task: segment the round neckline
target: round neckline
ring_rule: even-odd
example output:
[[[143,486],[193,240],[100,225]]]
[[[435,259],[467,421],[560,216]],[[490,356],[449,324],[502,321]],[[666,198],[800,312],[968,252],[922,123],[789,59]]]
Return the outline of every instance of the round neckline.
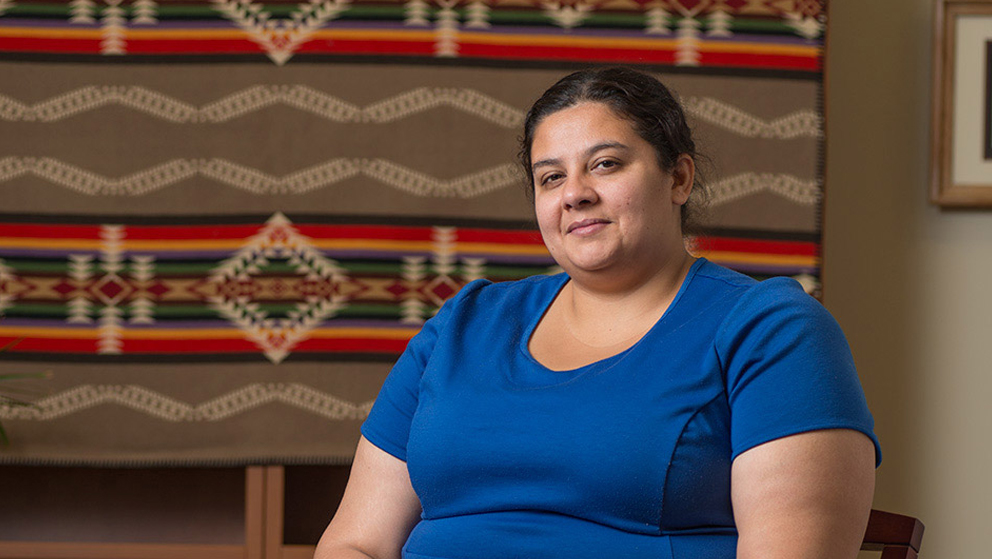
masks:
[[[541,373],[554,377],[554,382],[543,386],[551,386],[568,382],[592,370],[607,370],[642,345],[645,339],[654,335],[679,303],[684,293],[698,270],[707,260],[700,256],[691,266],[671,303],[659,319],[631,346],[615,354],[573,369],[555,370],[548,367],[536,359],[529,350],[529,343],[535,331],[537,326],[547,313],[553,303],[570,280],[569,276],[563,272],[551,278],[558,282],[551,290],[549,294],[540,304],[541,311],[534,316],[527,324],[518,343],[518,347],[524,358],[532,364]],[[518,384],[515,379],[510,378],[514,383]]]

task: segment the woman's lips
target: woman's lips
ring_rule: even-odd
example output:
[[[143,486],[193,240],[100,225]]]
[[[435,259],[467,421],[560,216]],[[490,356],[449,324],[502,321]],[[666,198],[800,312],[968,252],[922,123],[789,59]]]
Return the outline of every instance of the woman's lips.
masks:
[[[595,218],[590,218],[571,223],[567,228],[566,233],[570,234],[574,233],[580,235],[591,234],[596,232],[603,228],[606,224],[610,223],[608,220]]]

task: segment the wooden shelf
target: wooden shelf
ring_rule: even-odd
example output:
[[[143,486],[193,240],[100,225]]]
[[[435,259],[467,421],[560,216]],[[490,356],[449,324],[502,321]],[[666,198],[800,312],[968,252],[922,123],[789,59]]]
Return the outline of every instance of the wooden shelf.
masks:
[[[178,558],[199,559],[245,559],[245,547],[237,545],[181,544],[111,543],[25,542],[0,542],[0,557],[8,559],[174,559]]]

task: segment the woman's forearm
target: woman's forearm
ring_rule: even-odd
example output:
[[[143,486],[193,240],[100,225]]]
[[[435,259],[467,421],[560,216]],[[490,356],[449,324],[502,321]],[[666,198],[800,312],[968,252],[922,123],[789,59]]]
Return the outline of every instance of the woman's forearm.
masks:
[[[318,543],[314,559],[399,559],[403,545],[420,516],[420,503],[412,487],[405,463],[377,448],[362,437],[359,443],[346,490],[334,516]]]

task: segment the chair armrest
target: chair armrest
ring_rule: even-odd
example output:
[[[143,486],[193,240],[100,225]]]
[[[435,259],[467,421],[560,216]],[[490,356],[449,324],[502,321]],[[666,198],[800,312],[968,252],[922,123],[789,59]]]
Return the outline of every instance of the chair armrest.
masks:
[[[862,550],[882,550],[886,546],[894,545],[911,547],[917,554],[920,548],[924,529],[923,523],[918,519],[913,517],[872,509],[862,546]]]

